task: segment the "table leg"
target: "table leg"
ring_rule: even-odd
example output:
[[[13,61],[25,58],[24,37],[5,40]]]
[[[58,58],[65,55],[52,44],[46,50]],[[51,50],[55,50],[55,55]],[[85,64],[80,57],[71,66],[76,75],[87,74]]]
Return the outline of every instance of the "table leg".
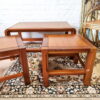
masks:
[[[30,83],[29,71],[28,65],[27,61],[28,63],[26,53],[26,49],[22,49],[21,51],[20,49],[20,59],[23,70],[23,75],[25,83],[25,85],[31,84]]]
[[[43,76],[44,86],[47,87],[49,86],[48,75],[47,69],[48,65],[48,55],[47,51],[43,50],[42,53],[42,72]]]
[[[79,63],[78,62],[78,54],[75,54],[73,58],[75,64]]]
[[[11,35],[10,32],[11,31],[5,30],[5,36],[10,36]]]
[[[21,32],[18,32],[18,34],[22,40],[22,36]]]
[[[85,68],[86,74],[85,72],[84,81],[84,85],[88,85],[86,86],[91,85],[90,80],[91,82],[91,76],[93,71],[93,67],[95,59],[96,51],[95,49],[91,50],[90,50],[87,55]]]
[[[67,34],[68,34],[68,32],[68,31],[64,33]]]

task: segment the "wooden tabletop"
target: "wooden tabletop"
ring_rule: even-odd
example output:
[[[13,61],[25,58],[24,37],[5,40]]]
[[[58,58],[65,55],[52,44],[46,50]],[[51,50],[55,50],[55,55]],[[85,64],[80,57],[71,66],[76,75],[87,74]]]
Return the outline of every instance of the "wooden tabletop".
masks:
[[[70,34],[64,35],[66,34],[62,35],[45,35],[43,40],[42,49],[53,50],[73,50],[82,49],[86,49],[95,48],[93,45],[80,35]]]
[[[75,27],[74,29],[68,22],[20,22],[8,28],[7,31],[12,31],[10,32],[15,31],[20,31],[24,32],[29,31],[27,32],[32,31],[39,31],[37,32],[42,31],[60,31],[73,30],[75,31]]]
[[[22,48],[24,47],[22,42],[20,38],[21,37],[16,36],[13,36],[9,37],[0,37],[0,52],[11,50]]]

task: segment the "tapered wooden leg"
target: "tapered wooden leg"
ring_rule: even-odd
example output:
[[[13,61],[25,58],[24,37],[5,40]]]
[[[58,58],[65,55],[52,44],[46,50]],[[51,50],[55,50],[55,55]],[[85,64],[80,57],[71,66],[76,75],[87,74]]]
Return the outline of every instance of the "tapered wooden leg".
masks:
[[[95,61],[96,50],[94,49],[95,50],[90,50],[87,55],[86,63],[85,67],[86,73],[84,77],[84,85],[88,85],[86,86],[91,85],[90,80],[91,82],[91,77],[93,70],[94,61]]]
[[[20,55],[20,59],[23,70],[23,75],[25,83],[25,85],[26,85],[30,84],[30,80],[29,73],[28,63],[26,53],[26,49],[21,49],[20,52],[21,50]]]
[[[48,55],[46,50],[43,50],[42,53],[42,70],[43,78],[44,86],[47,87],[49,86],[48,75],[48,71],[47,73],[48,69],[47,70],[48,66]]]

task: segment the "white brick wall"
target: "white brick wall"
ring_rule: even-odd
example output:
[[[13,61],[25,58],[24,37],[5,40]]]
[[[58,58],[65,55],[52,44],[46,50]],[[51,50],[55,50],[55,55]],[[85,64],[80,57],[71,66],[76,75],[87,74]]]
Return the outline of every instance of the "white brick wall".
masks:
[[[81,4],[82,0],[0,0],[0,36],[3,35],[3,31],[8,27],[18,22],[27,21],[67,21],[72,25],[76,27],[79,27],[80,23]]]

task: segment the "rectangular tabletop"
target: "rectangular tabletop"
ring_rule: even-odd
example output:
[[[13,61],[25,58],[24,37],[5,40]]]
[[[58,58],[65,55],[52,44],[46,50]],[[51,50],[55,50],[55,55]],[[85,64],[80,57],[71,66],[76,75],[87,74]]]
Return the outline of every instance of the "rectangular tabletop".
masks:
[[[16,36],[12,36],[10,37],[1,37],[0,40],[0,52],[7,51],[8,50],[12,50],[17,49],[25,47],[24,46],[20,38],[21,37]]]
[[[70,31],[74,31],[74,34],[76,32],[75,28],[74,28],[67,22],[20,22],[8,28],[6,31],[13,32],[20,32],[18,31],[23,32],[31,32],[29,31],[34,32],[39,32],[39,31],[43,32],[47,32],[50,31],[48,32],[53,31],[57,31],[55,32],[60,31],[65,31],[63,32]]]
[[[85,50],[83,49],[88,50],[92,48],[95,48],[93,45],[80,35],[72,34],[68,34],[64,35],[45,35],[43,40],[42,49],[53,50],[83,50],[81,49]]]

